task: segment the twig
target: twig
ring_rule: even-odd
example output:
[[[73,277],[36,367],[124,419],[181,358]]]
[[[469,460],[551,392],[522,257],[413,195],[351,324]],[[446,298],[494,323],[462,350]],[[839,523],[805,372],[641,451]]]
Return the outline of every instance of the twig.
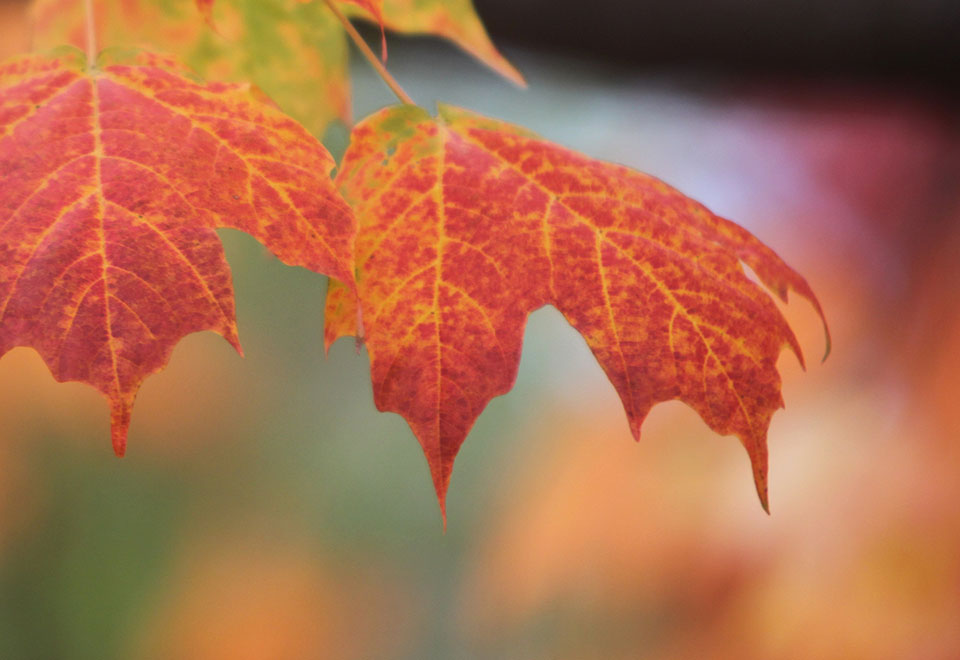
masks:
[[[353,41],[367,60],[397,97],[405,104],[416,105],[414,101],[406,93],[368,46],[361,36],[332,0],[323,0],[327,6],[342,24]]]

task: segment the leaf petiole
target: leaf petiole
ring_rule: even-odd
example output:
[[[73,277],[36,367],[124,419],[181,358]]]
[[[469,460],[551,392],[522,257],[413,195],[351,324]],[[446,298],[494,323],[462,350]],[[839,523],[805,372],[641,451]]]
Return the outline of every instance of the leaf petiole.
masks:
[[[93,0],[84,0],[85,23],[86,33],[86,44],[87,70],[91,72],[95,67],[97,52],[95,32],[95,25],[93,5]]]
[[[401,102],[410,105],[417,105],[412,99],[402,88],[372,51],[344,14],[340,10],[333,0],[324,0],[325,4],[337,18],[360,51]]]

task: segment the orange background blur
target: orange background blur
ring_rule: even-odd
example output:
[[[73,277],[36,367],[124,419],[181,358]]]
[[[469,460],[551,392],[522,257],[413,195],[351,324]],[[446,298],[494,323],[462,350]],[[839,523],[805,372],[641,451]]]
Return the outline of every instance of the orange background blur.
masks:
[[[955,103],[927,90],[849,80],[644,75],[608,64],[506,48],[531,83],[526,93],[511,88],[444,44],[391,37],[390,67],[415,99],[458,104],[524,125],[572,148],[649,171],[750,229],[807,277],[823,303],[834,336],[833,355],[821,365],[822,336],[815,313],[801,301],[785,307],[811,365],[805,374],[787,353],[781,359],[787,408],[775,415],[769,436],[771,517],[763,514],[753,491],[747,457],[735,439],[715,437],[690,410],[675,402],[655,408],[635,444],[615,394],[581,339],[552,308],[532,315],[517,387],[488,407],[461,452],[451,486],[445,535],[419,447],[401,418],[374,411],[365,357],[343,340],[324,358],[321,333],[324,278],[281,265],[247,236],[222,232],[233,271],[245,360],[212,333],[187,337],[167,370],[146,382],[135,409],[127,459],[116,460],[110,451],[106,405],[90,387],[54,382],[35,352],[17,348],[0,361],[0,658],[181,659],[447,658],[534,659],[704,658],[947,659],[960,658],[960,114]],[[28,49],[20,2],[0,2],[0,57]],[[391,102],[361,62],[354,70],[358,116]],[[331,148],[343,147],[346,132],[329,133]]]

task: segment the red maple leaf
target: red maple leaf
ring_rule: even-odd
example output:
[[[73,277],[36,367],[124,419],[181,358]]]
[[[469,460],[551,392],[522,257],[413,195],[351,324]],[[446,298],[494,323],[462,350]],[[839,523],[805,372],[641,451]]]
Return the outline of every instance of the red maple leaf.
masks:
[[[539,139],[523,129],[454,108],[442,107],[438,119],[413,106],[387,108],[357,125],[336,182],[358,216],[357,283],[377,408],[404,415],[424,449],[442,508],[455,456],[478,415],[493,397],[509,391],[516,378],[527,314],[548,303],[557,307],[585,339],[621,397],[633,433],[637,438],[644,418],[655,403],[678,398],[693,407],[716,433],[737,435],[748,451],[760,500],[767,509],[767,430],[773,412],[783,405],[776,359],[786,345],[803,361],[797,340],[769,295],[745,275],[741,261],[785,301],[790,288],[821,308],[806,281],[746,230],[714,214],[657,179],[624,167],[594,160]],[[353,293],[333,285],[328,293],[326,343],[358,332]]]
[[[231,227],[252,234],[287,264],[303,266],[351,282],[355,224],[351,210],[334,190],[328,174],[335,163],[324,147],[296,123],[250,92],[249,85],[197,83],[171,60],[146,53],[132,62],[88,67],[82,55],[72,54],[56,58],[30,57],[0,65],[0,294],[0,356],[16,346],[34,346],[58,381],[87,381],[110,399],[113,447],[122,456],[133,402],[142,380],[165,365],[175,344],[186,334],[213,329],[239,350],[230,273],[214,228]]]

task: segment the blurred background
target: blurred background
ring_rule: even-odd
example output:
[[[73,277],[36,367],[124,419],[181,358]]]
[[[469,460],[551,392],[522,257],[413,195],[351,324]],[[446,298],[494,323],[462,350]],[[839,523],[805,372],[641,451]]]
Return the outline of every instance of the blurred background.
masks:
[[[542,659],[725,658],[948,659],[960,657],[960,102],[960,4],[953,0],[678,0],[673,2],[476,0],[493,38],[528,78],[529,90],[517,90],[439,39],[390,37],[390,69],[423,105],[438,99],[513,121],[567,146],[652,173],[750,229],[807,277],[823,304],[834,335],[833,354],[823,365],[820,321],[802,300],[785,307],[811,364],[805,374],[786,353],[781,360],[787,408],[775,415],[769,436],[771,517],[763,513],[753,491],[747,457],[735,439],[715,437],[689,409],[675,402],[656,407],[635,444],[615,394],[579,336],[549,307],[531,315],[517,387],[491,403],[461,451],[448,499],[449,530],[444,534],[425,462],[402,418],[374,411],[365,355],[343,340],[324,358],[321,338],[324,278],[283,266],[244,234],[222,232],[233,273],[244,359],[210,332],[181,342],[168,369],[147,381],[138,399],[126,459],[111,456],[106,403],[88,386],[55,383],[35,352],[16,348],[0,363],[0,659],[219,659],[410,658]],[[0,0],[0,56],[27,49],[22,2]],[[357,117],[393,102],[386,89],[359,60],[353,68]],[[327,134],[332,151],[343,150],[345,127]]]

